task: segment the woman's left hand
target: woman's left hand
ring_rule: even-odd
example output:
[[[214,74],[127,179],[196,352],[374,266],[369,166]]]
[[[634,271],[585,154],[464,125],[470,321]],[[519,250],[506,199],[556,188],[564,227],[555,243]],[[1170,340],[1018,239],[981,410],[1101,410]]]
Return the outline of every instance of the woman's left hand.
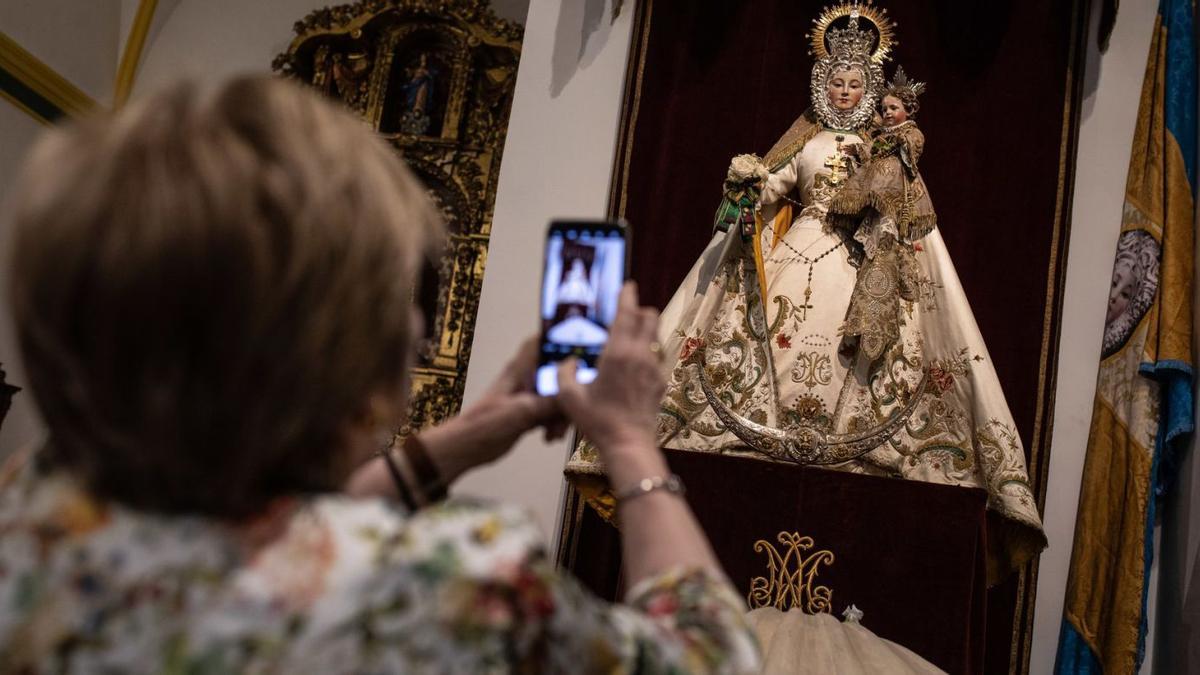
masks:
[[[544,427],[547,440],[559,439],[566,431],[567,425],[554,398],[539,396],[533,389],[534,377],[538,362],[539,342],[536,337],[529,337],[483,396],[457,416],[419,434],[418,438],[428,450],[444,481],[448,484],[469,469],[491,462],[506,454],[522,435],[540,426]]]
[[[554,398],[538,396],[533,390],[534,375],[538,360],[538,339],[534,336],[525,341],[497,379],[480,399],[456,416],[435,427],[420,432],[417,437],[428,453],[444,483],[448,485],[467,470],[490,462],[502,457],[523,434],[539,426],[544,426],[547,440],[558,438],[565,434],[567,427]],[[379,458],[375,458],[358,469],[348,482],[347,491],[356,496],[396,496],[395,488],[385,463]]]
[[[480,399],[459,414],[434,427],[417,434],[444,483],[448,485],[469,469],[500,459],[526,432],[540,426],[545,428],[547,441],[561,437],[568,429],[554,398],[537,395],[533,390],[533,377],[538,363],[538,341],[535,336],[525,341],[512,359]],[[346,491],[355,496],[396,496],[396,489],[386,464],[377,457],[358,468],[347,483]]]

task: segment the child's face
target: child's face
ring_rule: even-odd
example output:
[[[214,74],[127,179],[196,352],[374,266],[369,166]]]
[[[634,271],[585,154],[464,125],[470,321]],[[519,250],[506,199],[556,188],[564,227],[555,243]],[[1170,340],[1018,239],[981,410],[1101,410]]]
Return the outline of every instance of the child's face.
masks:
[[[889,95],[883,98],[881,104],[881,109],[884,126],[894,126],[904,122],[908,119],[908,114],[901,100],[894,96]]]

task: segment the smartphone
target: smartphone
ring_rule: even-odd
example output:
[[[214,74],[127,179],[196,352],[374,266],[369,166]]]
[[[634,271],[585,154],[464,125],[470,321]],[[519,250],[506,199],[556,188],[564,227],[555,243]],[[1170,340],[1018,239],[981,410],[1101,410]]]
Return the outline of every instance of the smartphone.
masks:
[[[586,384],[595,379],[597,361],[608,339],[609,329],[616,315],[620,291],[627,275],[629,251],[627,225],[620,221],[592,221],[562,220],[551,222],[547,232],[540,306],[541,340],[539,363],[536,375],[536,390],[540,395],[551,396],[558,392],[557,369],[559,361],[572,357],[579,359],[577,381]]]

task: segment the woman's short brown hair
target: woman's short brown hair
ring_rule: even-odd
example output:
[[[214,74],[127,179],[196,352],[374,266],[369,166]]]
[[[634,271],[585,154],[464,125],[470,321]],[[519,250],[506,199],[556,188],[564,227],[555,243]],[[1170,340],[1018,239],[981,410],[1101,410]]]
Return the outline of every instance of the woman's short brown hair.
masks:
[[[349,467],[340,446],[346,424],[362,414],[368,395],[402,386],[411,340],[410,316],[415,270],[443,227],[425,192],[392,150],[357,119],[295,84],[249,76],[216,87],[183,83],[124,108],[52,131],[36,146],[17,185],[11,260],[10,302],[30,386],[48,427],[50,458],[82,479],[93,492],[137,508],[234,516],[251,513],[279,494],[335,489]]]

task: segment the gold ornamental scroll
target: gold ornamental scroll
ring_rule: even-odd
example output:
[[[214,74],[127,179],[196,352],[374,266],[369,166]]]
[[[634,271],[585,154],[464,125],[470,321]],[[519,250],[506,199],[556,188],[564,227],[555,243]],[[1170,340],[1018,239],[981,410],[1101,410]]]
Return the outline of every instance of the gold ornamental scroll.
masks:
[[[295,24],[292,44],[272,62],[274,71],[308,84],[351,109],[393,146],[427,189],[446,222],[449,235],[441,260],[425,269],[415,301],[424,314],[428,334],[421,344],[411,373],[412,389],[408,421],[397,430],[398,437],[448,418],[460,409],[487,257],[498,175],[513,96],[524,27],[494,14],[487,0],[362,0],[356,3],[315,10]]]

